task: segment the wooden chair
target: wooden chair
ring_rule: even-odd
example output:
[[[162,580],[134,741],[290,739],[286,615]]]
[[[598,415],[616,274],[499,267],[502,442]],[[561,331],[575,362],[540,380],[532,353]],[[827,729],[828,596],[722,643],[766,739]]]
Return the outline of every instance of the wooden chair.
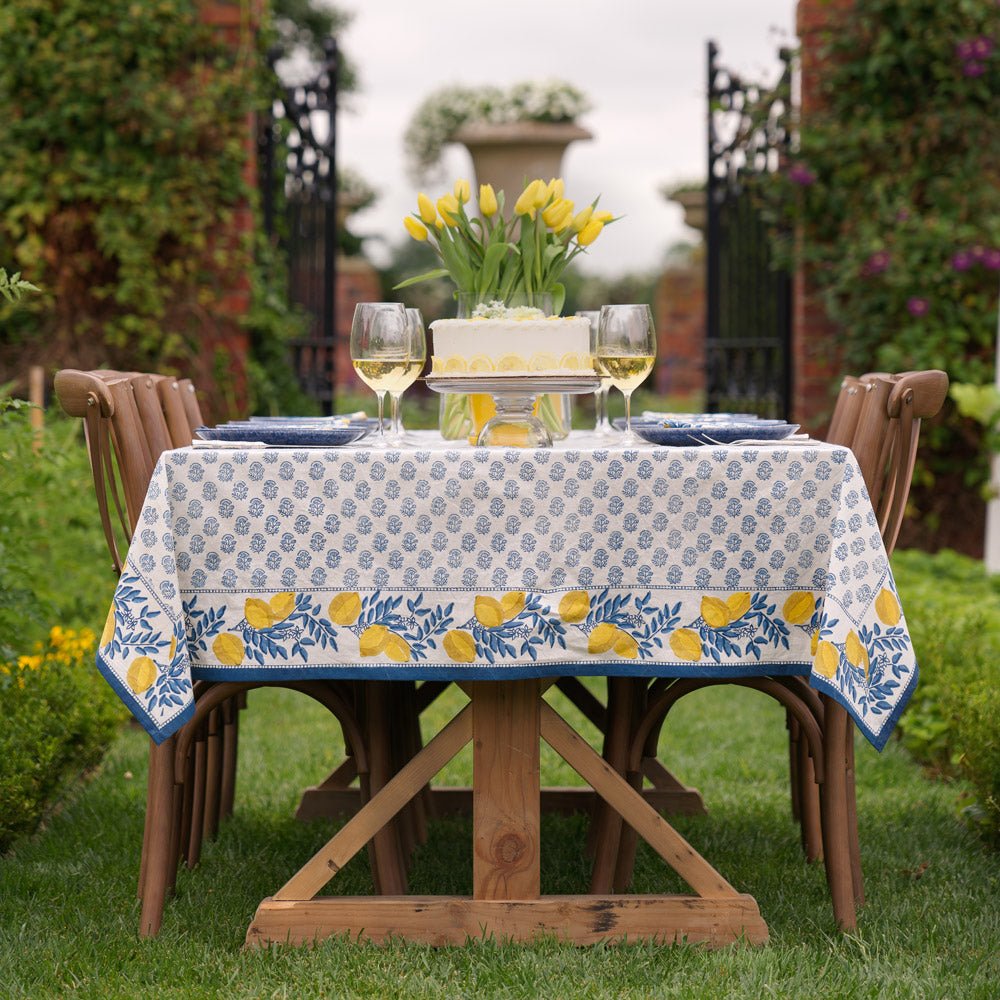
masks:
[[[768,677],[727,680],[682,678],[656,680],[622,718],[629,729],[627,777],[634,787],[641,787],[643,758],[656,755],[660,732],[669,710],[687,693],[725,682],[759,690],[781,702],[793,723],[800,750],[789,755],[793,766],[793,802],[797,800],[806,848],[824,859],[835,918],[842,929],[856,927],[856,905],[864,902],[854,783],[854,723],[836,700],[812,690],[804,677]],[[843,408],[834,433],[844,437],[848,435],[876,514],[887,553],[891,554],[903,518],[915,460],[921,420],[937,415],[947,395],[947,374],[934,370],[890,376],[875,372],[856,380],[846,379],[842,388]],[[604,885],[623,892],[631,879],[636,843],[635,832],[619,822],[610,837],[600,842],[591,891],[604,892]]]
[[[151,741],[146,813],[138,890],[143,902],[140,931],[145,937],[159,933],[165,898],[175,883],[178,858],[185,857],[190,867],[198,861],[203,836],[214,836],[220,816],[231,810],[235,775],[235,735],[227,742],[224,731],[234,723],[236,700],[261,683],[239,685],[199,682],[195,685],[196,715],[178,734],[159,745]],[[128,540],[135,528],[157,459],[164,449],[174,446],[161,399],[163,393],[175,392],[167,379],[140,373],[62,371],[56,374],[55,391],[65,412],[83,420],[102,525],[115,570],[120,574],[124,565],[122,535]],[[340,722],[360,774],[363,796],[368,796],[368,757],[352,707],[341,686],[333,682],[269,682],[301,691],[326,705]],[[200,420],[192,389],[183,425],[174,420],[175,434],[190,443],[190,429]]]

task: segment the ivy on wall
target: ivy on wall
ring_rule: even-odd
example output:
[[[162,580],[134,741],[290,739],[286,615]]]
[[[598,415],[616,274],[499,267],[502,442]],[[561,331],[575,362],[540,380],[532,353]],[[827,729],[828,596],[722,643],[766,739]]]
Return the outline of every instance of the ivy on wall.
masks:
[[[805,262],[824,296],[828,314],[840,325],[845,371],[945,369],[954,382],[993,382],[1000,272],[1000,133],[996,118],[1000,86],[1000,41],[995,0],[856,0],[847,10],[830,7],[830,29],[818,57],[821,106],[803,116],[790,162],[761,193],[790,234],[777,249],[784,262]],[[948,519],[967,518],[968,511],[946,510],[940,494],[962,490],[974,493],[986,480],[981,428],[952,411],[931,431],[914,497],[925,518],[924,531],[945,527]],[[940,535],[937,544],[962,544]]]
[[[0,105],[4,110],[0,164],[0,257],[44,290],[15,312],[0,313],[0,369],[40,348],[47,363],[83,365],[126,360],[134,368],[193,355],[232,276],[249,272],[251,243],[217,238],[247,195],[242,177],[248,116],[259,101],[257,60],[238,61],[200,22],[194,0],[20,0],[0,6]]]

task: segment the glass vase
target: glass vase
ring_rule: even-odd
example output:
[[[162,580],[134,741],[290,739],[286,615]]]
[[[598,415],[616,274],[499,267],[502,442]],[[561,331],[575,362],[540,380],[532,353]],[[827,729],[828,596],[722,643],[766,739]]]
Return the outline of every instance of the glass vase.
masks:
[[[496,415],[496,406],[491,394],[442,394],[440,401],[439,425],[442,436],[447,440],[466,440],[474,444],[485,424]],[[568,436],[572,425],[572,397],[565,394],[547,394],[537,398],[533,412],[545,425],[553,440],[561,440]],[[509,308],[528,306],[541,309],[546,316],[553,315],[553,299],[550,292],[516,296],[504,304]],[[468,293],[458,293],[457,318],[470,318],[479,302],[475,295]]]

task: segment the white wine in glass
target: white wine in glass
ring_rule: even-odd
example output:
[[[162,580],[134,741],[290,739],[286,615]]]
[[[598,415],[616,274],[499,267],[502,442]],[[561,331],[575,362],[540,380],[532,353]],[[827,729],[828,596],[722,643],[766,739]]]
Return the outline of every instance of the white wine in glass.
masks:
[[[410,354],[410,333],[404,306],[400,303],[359,303],[355,309],[351,335],[351,358],[356,373],[376,394],[378,402],[378,438],[375,447],[387,447],[383,424],[384,400],[386,392],[403,391],[413,380],[415,376],[409,377],[413,364]]]
[[[390,387],[389,391],[391,399],[391,430],[390,443],[397,445],[405,443],[405,432],[401,422],[400,399],[403,392],[412,385],[423,369],[426,359],[426,340],[424,322],[420,310],[416,308],[407,308],[406,313],[410,337],[410,360],[408,369],[399,387]]]
[[[630,414],[631,394],[652,370],[656,351],[656,337],[650,306],[641,304],[603,306],[600,314],[595,355],[595,369],[624,394],[626,406],[626,427],[621,443],[632,446],[639,440],[631,429]]]

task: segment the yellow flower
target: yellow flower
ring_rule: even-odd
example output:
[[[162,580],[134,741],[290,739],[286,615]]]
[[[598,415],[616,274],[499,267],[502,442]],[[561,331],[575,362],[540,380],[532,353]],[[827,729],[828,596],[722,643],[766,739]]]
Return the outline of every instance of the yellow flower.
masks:
[[[460,204],[466,204],[470,199],[470,182],[466,179],[456,179],[454,186],[454,196]]]
[[[551,178],[546,189],[548,196],[555,200],[560,200],[564,198],[564,182],[562,178]]]
[[[479,194],[479,199],[480,211],[483,217],[488,218],[492,217],[498,210],[498,203],[495,192],[491,184],[480,185]]]
[[[573,220],[573,225],[574,231],[578,233],[582,231],[586,225],[590,222],[593,214],[593,210],[592,206],[588,206],[576,214]]]
[[[614,219],[613,213],[605,210],[594,212],[593,218],[601,223],[606,224]]]
[[[428,196],[422,192],[418,194],[418,210],[421,218],[424,223],[429,225],[434,223],[437,218],[437,213],[434,204]]]
[[[437,208],[445,224],[450,227],[454,227],[458,225],[457,215],[460,209],[459,201],[454,194],[449,193],[444,195],[437,200]]]
[[[594,242],[604,227],[604,224],[592,218],[578,233],[577,238],[578,245],[587,246]]]
[[[533,219],[539,206],[538,199],[540,195],[544,197],[547,188],[541,181],[536,179],[528,184],[515,203],[514,209],[515,215],[523,215],[528,214]]]
[[[426,241],[428,238],[428,232],[427,228],[411,216],[406,216],[403,221],[405,227],[412,238],[418,241]]]
[[[547,226],[555,231],[559,231],[566,227],[573,214],[573,203],[565,199],[560,199],[553,202],[542,213],[543,220]]]

